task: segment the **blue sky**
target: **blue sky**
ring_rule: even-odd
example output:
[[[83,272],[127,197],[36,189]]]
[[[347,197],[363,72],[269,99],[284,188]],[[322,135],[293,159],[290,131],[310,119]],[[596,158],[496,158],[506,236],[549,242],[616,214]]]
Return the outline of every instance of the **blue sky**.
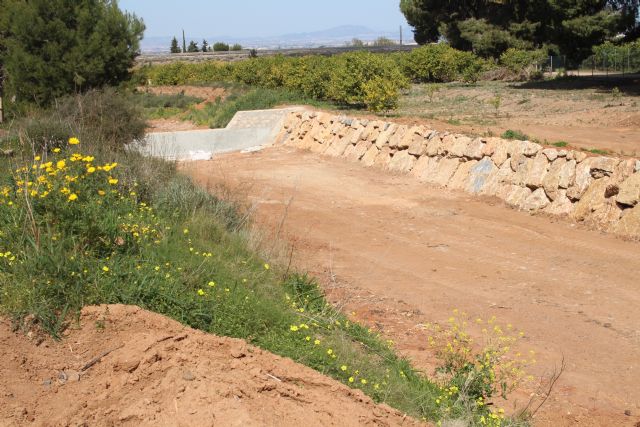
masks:
[[[392,30],[400,25],[407,26],[406,20],[399,10],[399,0],[326,0],[316,1],[294,0],[208,0],[119,0],[120,7],[143,18],[147,26],[146,37],[178,35],[183,27],[193,37],[202,37],[216,35],[226,35],[234,37],[249,37],[272,36],[290,33],[309,32],[323,30],[342,25],[361,25],[376,30]]]

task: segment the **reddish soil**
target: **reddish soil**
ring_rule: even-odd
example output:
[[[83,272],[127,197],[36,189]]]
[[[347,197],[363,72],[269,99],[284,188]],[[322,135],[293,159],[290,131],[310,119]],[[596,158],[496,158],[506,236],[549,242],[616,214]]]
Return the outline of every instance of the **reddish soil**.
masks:
[[[217,98],[223,100],[226,96],[226,89],[217,87],[193,86],[143,86],[136,89],[140,92],[148,92],[157,95],[174,95],[183,94],[187,96],[204,99],[203,103],[210,102],[215,102]]]
[[[385,405],[376,405],[359,391],[353,390],[310,369],[250,346],[239,340],[218,337],[190,329],[164,317],[134,307],[103,306],[84,308],[78,327],[72,328],[60,343],[44,337],[29,337],[11,331],[9,322],[0,319],[0,425],[5,426],[275,426],[324,425],[331,426],[410,426],[418,424]],[[82,371],[83,367],[101,355],[105,355],[93,365]]]
[[[169,132],[184,131],[200,129],[209,129],[209,126],[199,126],[190,121],[188,121],[177,119],[153,119],[147,121],[148,125],[147,128],[147,132]]]
[[[273,147],[257,153],[225,155],[211,161],[184,164],[182,169],[209,189],[221,184],[245,190],[256,204],[258,224],[266,230],[274,230],[275,238],[285,237],[293,247],[293,265],[310,271],[320,279],[336,303],[359,319],[367,322],[395,341],[397,348],[426,369],[432,369],[435,360],[427,347],[427,334],[421,327],[425,322],[445,322],[455,307],[484,320],[495,315],[502,324],[510,323],[526,332],[525,347],[537,351],[538,363],[531,373],[545,379],[566,358],[566,369],[549,400],[535,418],[536,426],[635,426],[640,420],[640,244],[606,235],[566,221],[511,210],[499,202],[427,186],[405,176],[396,176],[362,166],[284,147]],[[518,405],[522,405],[528,389],[520,391]]]

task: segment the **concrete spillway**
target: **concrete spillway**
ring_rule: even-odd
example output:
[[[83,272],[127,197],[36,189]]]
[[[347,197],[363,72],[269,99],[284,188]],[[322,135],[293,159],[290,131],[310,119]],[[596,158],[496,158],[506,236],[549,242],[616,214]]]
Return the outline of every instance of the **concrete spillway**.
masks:
[[[192,160],[206,160],[211,158],[216,154],[238,151],[249,150],[272,144],[280,131],[288,114],[299,109],[295,108],[248,111],[238,112],[225,129],[198,130],[147,134],[145,140],[134,143],[130,148],[149,156],[179,161]]]

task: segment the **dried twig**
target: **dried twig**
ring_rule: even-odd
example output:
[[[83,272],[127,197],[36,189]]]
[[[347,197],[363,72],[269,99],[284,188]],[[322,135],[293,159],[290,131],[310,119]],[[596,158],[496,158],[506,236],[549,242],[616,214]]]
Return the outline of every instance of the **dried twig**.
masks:
[[[87,370],[96,364],[101,361],[101,359],[108,355],[109,354],[119,349],[124,347],[124,344],[110,350],[106,351],[99,355],[94,358],[85,364],[80,370],[80,372],[83,372]]]

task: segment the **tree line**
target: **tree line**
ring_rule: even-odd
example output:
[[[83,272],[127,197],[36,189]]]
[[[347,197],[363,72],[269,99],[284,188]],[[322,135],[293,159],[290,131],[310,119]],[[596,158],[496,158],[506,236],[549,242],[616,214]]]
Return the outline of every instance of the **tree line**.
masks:
[[[240,51],[244,48],[239,44],[230,45],[223,42],[217,42],[210,46],[206,39],[202,41],[201,45],[192,40],[187,45],[185,40],[183,38],[183,45],[181,48],[177,38],[173,37],[170,47],[170,53],[174,54],[181,53],[211,52],[234,51]]]
[[[554,55],[565,55],[572,60],[579,62],[592,54],[593,47],[608,42],[630,42],[640,37],[640,25],[639,20],[640,0],[400,0],[400,8],[414,31],[416,43],[423,44],[445,40],[454,48],[473,52],[479,56],[497,58],[510,48],[529,50],[543,49]]]

